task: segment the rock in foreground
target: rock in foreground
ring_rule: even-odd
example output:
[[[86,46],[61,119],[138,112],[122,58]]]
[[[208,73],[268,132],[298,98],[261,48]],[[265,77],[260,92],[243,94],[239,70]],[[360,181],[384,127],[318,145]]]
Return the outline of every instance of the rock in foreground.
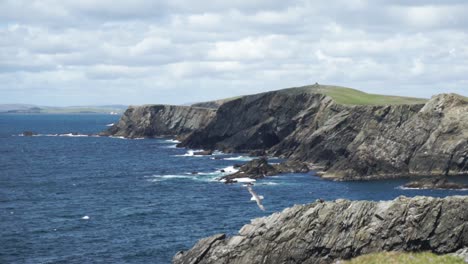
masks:
[[[255,263],[331,263],[338,259],[348,259],[365,254],[383,251],[431,251],[438,254],[451,253],[468,246],[468,196],[453,196],[445,198],[419,197],[412,198],[400,197],[392,201],[376,202],[339,200],[332,202],[318,202],[306,205],[295,206],[267,217],[252,220],[251,224],[246,225],[239,231],[239,235],[227,238],[223,235],[217,235],[201,240],[189,251],[178,253],[173,260],[174,264],[197,263],[229,263],[234,264]]]
[[[449,182],[447,178],[421,178],[423,179],[416,180],[408,183],[403,186],[406,188],[431,189],[468,189],[468,185],[460,183],[453,182]]]

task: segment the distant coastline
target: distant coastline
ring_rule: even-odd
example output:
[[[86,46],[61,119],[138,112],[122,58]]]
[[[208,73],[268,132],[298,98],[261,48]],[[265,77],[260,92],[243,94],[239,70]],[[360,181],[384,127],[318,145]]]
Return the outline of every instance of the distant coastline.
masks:
[[[71,106],[63,107],[41,106],[21,104],[0,104],[0,114],[100,114],[121,115],[126,110],[128,106],[124,105],[113,105],[91,106]]]

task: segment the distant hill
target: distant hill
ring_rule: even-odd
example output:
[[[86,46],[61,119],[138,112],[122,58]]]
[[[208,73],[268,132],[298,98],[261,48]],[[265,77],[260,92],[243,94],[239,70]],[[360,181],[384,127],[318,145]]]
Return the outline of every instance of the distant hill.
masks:
[[[76,106],[62,107],[40,106],[24,104],[0,104],[0,113],[23,113],[46,114],[67,114],[84,113],[121,114],[126,110],[127,106],[125,105],[114,105],[92,106]]]

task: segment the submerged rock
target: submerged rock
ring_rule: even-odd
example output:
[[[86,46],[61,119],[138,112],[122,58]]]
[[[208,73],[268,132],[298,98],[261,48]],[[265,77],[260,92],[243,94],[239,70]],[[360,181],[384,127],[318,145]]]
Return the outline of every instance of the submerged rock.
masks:
[[[452,182],[451,182],[446,178],[424,178],[413,181],[412,181],[404,185],[403,187],[408,188],[429,189],[468,189],[468,185],[460,183]]]
[[[256,263],[332,263],[338,259],[348,259],[365,254],[383,251],[431,251],[438,254],[453,253],[468,246],[468,196],[453,196],[445,198],[419,197],[410,198],[400,197],[392,201],[379,202],[338,200],[331,202],[317,202],[306,205],[298,205],[267,217],[252,220],[251,224],[246,225],[234,236],[217,235],[201,240],[190,251],[177,253],[173,260],[174,264],[198,263],[202,264],[227,263],[233,264]]]
[[[37,135],[37,133],[32,131],[25,131],[21,134],[24,136],[32,136]]]

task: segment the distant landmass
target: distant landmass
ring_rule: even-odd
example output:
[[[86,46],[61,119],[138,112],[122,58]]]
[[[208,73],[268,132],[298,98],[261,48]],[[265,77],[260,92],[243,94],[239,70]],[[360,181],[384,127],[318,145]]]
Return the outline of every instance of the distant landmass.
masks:
[[[45,106],[41,106],[26,104],[0,104],[0,114],[26,113],[37,114],[67,114],[88,113],[93,114],[91,113],[113,114],[120,115],[126,110],[128,106],[124,105],[113,105],[91,106],[75,106],[59,107]]]

